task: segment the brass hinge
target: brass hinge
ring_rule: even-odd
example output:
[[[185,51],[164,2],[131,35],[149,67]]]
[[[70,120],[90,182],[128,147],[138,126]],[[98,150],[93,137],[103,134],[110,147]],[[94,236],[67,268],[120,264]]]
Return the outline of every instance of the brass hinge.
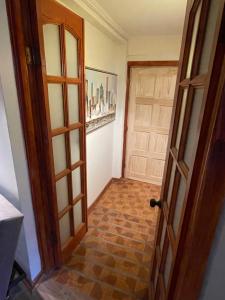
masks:
[[[28,65],[38,65],[40,64],[40,60],[39,56],[38,51],[37,49],[32,47],[32,48],[28,46],[27,47],[26,45],[25,50],[26,61]]]
[[[31,52],[31,48],[30,47],[26,47],[25,50],[26,61],[28,65],[29,65],[33,64],[33,60]]]

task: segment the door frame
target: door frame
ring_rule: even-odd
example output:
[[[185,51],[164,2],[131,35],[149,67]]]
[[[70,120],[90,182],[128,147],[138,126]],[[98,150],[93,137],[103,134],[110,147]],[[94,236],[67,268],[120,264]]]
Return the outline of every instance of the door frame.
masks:
[[[44,128],[45,120],[42,113],[43,105],[39,103],[38,99],[43,96],[43,89],[39,79],[41,75],[40,60],[36,47],[38,38],[38,24],[36,16],[38,10],[35,1],[23,0],[18,1],[10,0],[6,0],[8,18],[11,41],[15,72],[15,76],[18,93],[18,99],[26,152],[33,207],[41,264],[41,272],[33,282],[34,285],[43,273],[47,273],[61,265],[62,261],[60,245],[57,242],[57,226],[54,214],[54,206],[48,195],[52,195],[52,182],[51,173],[48,169],[49,163],[49,158],[46,152],[46,128]],[[85,171],[83,183],[86,187],[86,167],[84,167]],[[81,111],[85,115],[84,110],[84,106]],[[82,73],[84,81],[84,69]],[[87,231],[87,224],[84,229]],[[84,97],[84,92],[81,96]],[[86,140],[84,137],[84,144]]]
[[[125,174],[126,155],[127,143],[128,120],[129,104],[130,93],[131,75],[131,70],[132,68],[145,67],[178,67],[179,65],[179,61],[177,60],[169,60],[167,61],[128,61],[127,64],[127,76],[126,87],[125,106],[124,125],[123,142],[122,163],[122,178],[124,178]]]

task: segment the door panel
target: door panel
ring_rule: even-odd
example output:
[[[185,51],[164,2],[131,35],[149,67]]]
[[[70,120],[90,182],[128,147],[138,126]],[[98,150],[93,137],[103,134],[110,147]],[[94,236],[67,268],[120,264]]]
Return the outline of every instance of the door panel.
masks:
[[[140,180],[152,183],[160,184],[162,181],[166,152],[173,102],[174,93],[177,71],[177,67],[149,67],[147,68],[132,68],[131,73],[130,102],[128,116],[128,124],[127,145],[126,158],[125,177],[133,179]]]
[[[210,60],[209,48],[212,49],[213,43],[213,37],[216,27],[216,16],[213,3],[217,1],[203,1],[196,0],[188,2],[182,48],[180,66],[176,90],[175,104],[173,109],[172,128],[169,138],[166,162],[166,167],[161,194],[162,208],[159,218],[154,257],[151,274],[151,286],[153,299],[157,300],[163,297],[167,299],[173,299],[174,286],[172,290],[172,281],[176,285],[176,275],[174,271],[174,266],[178,255],[177,251],[181,236],[180,236],[186,211],[188,195],[192,178],[192,172],[196,163],[195,158],[198,145],[198,140],[208,92],[207,85],[210,73],[208,73]],[[210,26],[210,31],[205,34],[203,29]],[[214,7],[218,9],[218,2]]]
[[[49,145],[49,166],[52,170],[52,176],[53,192],[51,196],[51,200],[55,209],[54,213],[58,240],[56,245],[59,250],[61,259],[66,259],[83,236],[87,229],[86,176],[85,164],[86,160],[85,153],[85,129],[84,96],[84,79],[83,46],[84,36],[82,19],[54,1],[50,0],[42,0],[37,2],[39,16],[38,20],[39,24],[39,34],[41,54],[42,75],[45,94],[45,99],[44,99],[47,118],[48,139]]]

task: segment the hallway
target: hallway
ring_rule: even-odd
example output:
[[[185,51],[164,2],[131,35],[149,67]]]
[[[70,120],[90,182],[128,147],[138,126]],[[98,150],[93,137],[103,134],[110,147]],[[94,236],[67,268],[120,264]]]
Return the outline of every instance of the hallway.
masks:
[[[157,220],[158,209],[149,208],[149,198],[159,198],[160,187],[140,182],[124,179],[115,180],[114,179],[89,216],[89,230],[79,246],[75,249],[71,258],[62,269],[57,272],[49,279],[45,281],[38,286],[38,293],[45,299],[130,299],[147,299],[148,288],[149,284],[149,268],[152,256],[155,228]]]

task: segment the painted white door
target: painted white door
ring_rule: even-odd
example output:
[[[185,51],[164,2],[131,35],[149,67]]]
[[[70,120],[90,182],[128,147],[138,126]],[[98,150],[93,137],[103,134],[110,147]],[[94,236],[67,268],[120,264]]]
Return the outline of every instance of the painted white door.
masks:
[[[126,150],[125,177],[131,179],[138,180],[155,184],[161,184],[163,175],[168,137],[173,104],[177,72],[177,67],[146,67],[142,68],[131,68],[130,92],[128,112],[128,120],[127,143]]]

